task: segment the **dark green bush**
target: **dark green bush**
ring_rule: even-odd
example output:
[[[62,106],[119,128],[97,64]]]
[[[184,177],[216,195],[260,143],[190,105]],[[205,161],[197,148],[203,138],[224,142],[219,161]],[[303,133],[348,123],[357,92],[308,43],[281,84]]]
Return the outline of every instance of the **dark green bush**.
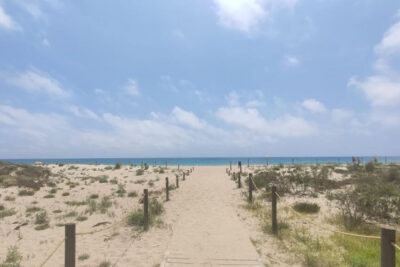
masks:
[[[293,207],[297,212],[306,213],[318,213],[320,209],[319,205],[315,203],[302,202],[298,202],[294,204]]]

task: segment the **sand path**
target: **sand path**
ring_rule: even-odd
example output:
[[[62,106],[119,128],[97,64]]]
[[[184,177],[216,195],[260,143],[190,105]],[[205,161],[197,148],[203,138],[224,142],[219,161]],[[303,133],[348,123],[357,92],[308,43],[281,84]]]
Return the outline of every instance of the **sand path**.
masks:
[[[167,211],[173,222],[172,235],[162,266],[263,266],[259,261],[259,257],[249,238],[249,234],[239,218],[236,211],[239,203],[243,203],[239,193],[235,188],[235,184],[231,181],[225,173],[225,167],[218,168],[218,170],[207,168],[198,167],[186,181],[181,183],[181,187],[178,192],[171,194],[171,200],[167,205]]]

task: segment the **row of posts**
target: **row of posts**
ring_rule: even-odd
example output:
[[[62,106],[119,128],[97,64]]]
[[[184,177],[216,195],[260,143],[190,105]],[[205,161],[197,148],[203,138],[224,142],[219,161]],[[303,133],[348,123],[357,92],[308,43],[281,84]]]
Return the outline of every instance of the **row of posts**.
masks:
[[[65,225],[65,267],[75,267],[76,251],[76,223],[69,223]],[[148,189],[144,189],[143,194],[143,200],[144,222],[144,230],[149,230],[149,208]],[[168,177],[165,178],[166,184],[166,201],[169,201],[169,186]],[[185,177],[189,175],[193,171],[193,167],[185,172],[183,172],[183,180],[185,180]],[[176,175],[176,187],[179,188],[179,177],[180,176]]]
[[[396,238],[396,230],[392,229],[381,228],[381,267],[395,267],[396,263],[395,253],[396,251],[394,246]],[[271,188],[271,208],[272,232],[274,235],[278,234],[277,211],[277,188],[275,184]],[[254,188],[253,181],[253,175],[250,172],[248,182],[248,199],[249,203],[253,203],[253,192]],[[234,178],[237,178],[237,182],[238,188],[242,188],[241,179],[241,172],[242,174],[241,165],[241,161],[238,162],[239,172],[236,174],[234,171],[232,174]],[[230,163],[230,168],[225,170],[231,177],[231,161]]]

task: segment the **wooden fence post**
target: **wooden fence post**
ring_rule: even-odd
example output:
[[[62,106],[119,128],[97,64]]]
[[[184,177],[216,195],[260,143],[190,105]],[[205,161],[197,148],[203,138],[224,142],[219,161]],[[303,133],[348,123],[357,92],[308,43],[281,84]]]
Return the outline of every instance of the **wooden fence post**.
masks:
[[[253,186],[252,179],[252,175],[250,172],[248,180],[249,184],[249,203],[252,203],[253,199],[252,192],[253,194]],[[240,178],[240,173],[239,176]]]
[[[276,196],[277,189],[275,185],[273,186],[272,187],[272,194],[271,192],[272,200],[272,230],[273,234],[277,234],[278,231],[277,226],[277,194]]]
[[[381,231],[381,267],[395,267],[395,260],[396,262],[395,255],[395,247],[391,243],[395,243],[396,235],[396,231],[392,229],[388,229],[382,228]]]
[[[148,189],[144,189],[144,196],[143,200],[144,210],[144,229],[147,230],[149,229],[149,219],[148,202]]]
[[[67,223],[69,224],[65,224],[65,267],[75,267],[75,230],[76,228],[74,223]]]
[[[230,170],[232,170],[232,162],[230,160]]]
[[[241,188],[241,175],[242,174],[238,173],[238,188]]]
[[[176,187],[179,188],[179,177],[180,176],[176,175]]]
[[[166,201],[169,201],[169,186],[168,177],[165,178],[166,186]]]
[[[238,164],[240,171],[241,174],[242,172],[242,165],[240,160],[238,163]]]

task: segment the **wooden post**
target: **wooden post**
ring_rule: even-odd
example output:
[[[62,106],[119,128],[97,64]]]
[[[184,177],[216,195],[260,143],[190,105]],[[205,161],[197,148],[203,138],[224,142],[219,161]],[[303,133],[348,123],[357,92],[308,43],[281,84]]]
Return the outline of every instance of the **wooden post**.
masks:
[[[75,267],[75,224],[73,223],[67,223],[69,224],[65,224],[65,267]]]
[[[392,243],[395,243],[396,235],[396,234],[395,230],[382,228],[381,231],[381,267],[395,267],[395,249]]]
[[[241,188],[241,175],[242,174],[238,173],[238,188]]]
[[[148,202],[148,189],[144,189],[144,196],[143,200],[144,210],[144,230],[148,230],[149,228],[149,219]]]
[[[176,175],[176,187],[179,188],[179,177],[180,176]]]
[[[277,234],[277,194],[276,196],[277,189],[275,185],[273,186],[272,187],[272,194],[271,192],[272,200],[272,230],[273,234]]]
[[[248,179],[249,185],[249,203],[252,203],[253,202],[253,198],[252,194],[253,190],[252,175],[250,172],[249,177],[249,181]],[[240,178],[240,173],[239,176]]]
[[[168,177],[165,178],[166,184],[166,201],[169,201],[169,186]]]
[[[185,182],[185,172],[183,172],[183,179]]]
[[[230,170],[232,170],[232,162],[230,160]]]
[[[242,172],[242,165],[240,160],[238,163],[240,171],[241,174]]]
[[[231,172],[232,171],[228,170],[228,175],[231,176]]]

